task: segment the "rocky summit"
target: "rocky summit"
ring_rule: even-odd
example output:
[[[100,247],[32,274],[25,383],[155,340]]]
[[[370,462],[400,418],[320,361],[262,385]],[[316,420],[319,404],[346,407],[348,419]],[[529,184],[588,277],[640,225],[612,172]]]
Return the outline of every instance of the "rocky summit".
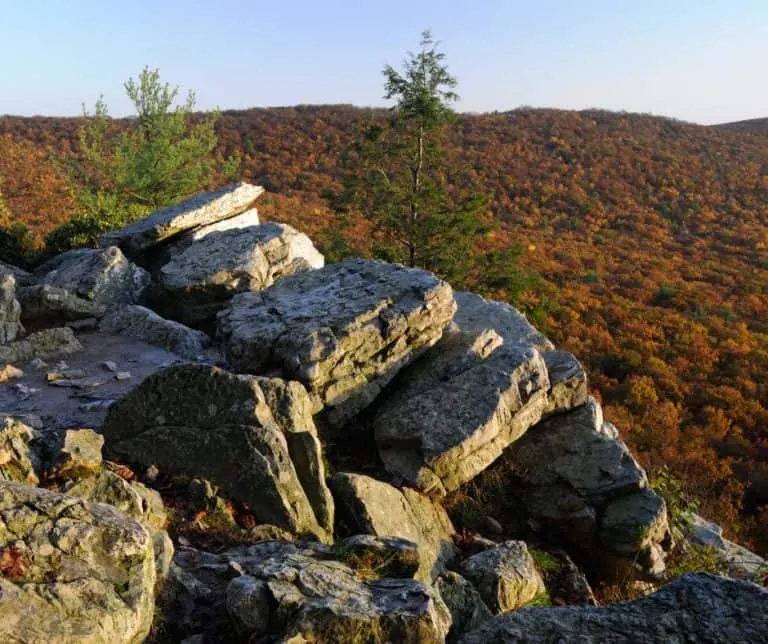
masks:
[[[753,582],[764,570],[764,560],[722,537],[718,527],[695,515],[684,534],[671,525],[666,504],[589,391],[585,371],[575,356],[558,349],[510,305],[459,292],[430,272],[361,258],[328,265],[307,236],[285,224],[261,221],[253,204],[264,189],[241,183],[190,199],[102,237],[102,248],[74,250],[50,259],[31,273],[0,263],[0,641],[62,643],[379,642],[758,642],[768,635],[768,593]],[[664,586],[674,542],[713,548],[734,578],[691,574]],[[630,602],[599,606],[591,589],[632,574],[635,596],[657,588],[657,592]]]

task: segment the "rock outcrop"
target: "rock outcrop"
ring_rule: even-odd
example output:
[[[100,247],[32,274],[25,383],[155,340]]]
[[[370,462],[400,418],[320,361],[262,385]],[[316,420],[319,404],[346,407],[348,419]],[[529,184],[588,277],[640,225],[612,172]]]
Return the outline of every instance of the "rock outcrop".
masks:
[[[451,287],[425,271],[368,260],[350,260],[318,270],[287,276],[262,292],[238,294],[219,315],[218,330],[230,362],[237,371],[261,374],[273,374],[302,382],[307,388],[318,411],[325,408],[327,420],[336,425],[342,424],[370,404],[399,371],[439,340],[455,309]]]
[[[210,479],[232,498],[248,503],[261,521],[281,526],[295,533],[308,532],[324,540],[328,540],[333,518],[329,494],[325,491],[324,469],[312,417],[301,412],[310,408],[306,393],[298,383],[273,382],[268,379],[230,373],[214,367],[192,364],[166,368],[153,374],[110,409],[102,429],[108,451],[128,461]],[[291,433],[311,435],[288,440]],[[275,404],[276,414],[267,403],[270,399]],[[316,513],[310,500],[310,495],[318,508]]]
[[[451,615],[452,621],[451,628],[446,641],[450,644],[457,642],[462,635],[478,628],[494,616],[473,584],[456,572],[447,571],[436,580],[435,587],[439,592]]]
[[[346,525],[346,530],[353,533],[357,532],[379,536],[399,537],[417,544],[420,563],[416,578],[430,584],[445,570],[448,563],[456,556],[457,552],[452,540],[454,528],[446,512],[441,506],[425,496],[410,488],[399,489],[386,483],[364,475],[349,473],[336,473],[329,482],[337,504],[339,517]]]
[[[144,341],[155,346],[161,347],[184,358],[192,360],[203,358],[207,348],[210,344],[210,338],[200,331],[194,330],[178,322],[165,319],[150,309],[137,305],[129,305],[111,308],[100,322],[99,329],[104,333],[122,335]]]
[[[747,643],[764,641],[768,628],[768,591],[750,583],[706,574],[688,574],[671,583],[649,596],[630,602],[624,602],[602,607],[526,608],[496,617],[461,639],[461,644],[543,644],[547,642],[606,642],[629,644],[683,644],[691,642],[710,642]]]
[[[4,272],[0,267],[0,345],[9,343],[16,339],[23,331],[20,318],[21,314],[21,308],[16,296],[16,279],[10,272]]]
[[[117,247],[112,246],[104,249],[85,249],[71,250],[56,257],[41,268],[42,276],[37,284],[19,289],[23,322],[39,326],[45,326],[85,318],[100,318],[110,306],[139,302],[151,279],[148,273],[128,260]]]
[[[2,426],[0,430],[0,480],[10,481],[35,486],[39,484],[39,477],[42,467],[38,453],[32,448],[31,444],[35,436],[34,430],[20,420],[6,416],[2,418]]]
[[[199,195],[178,204],[154,212],[150,216],[132,223],[120,230],[105,234],[99,239],[102,247],[117,246],[130,258],[159,243],[183,232],[225,220],[239,215],[248,210],[251,205],[263,192],[263,188],[244,183],[236,183],[215,191]]]
[[[603,420],[602,410],[598,402],[591,398],[585,405],[569,412],[553,416],[530,429],[523,437],[508,448],[506,457],[521,479],[522,488],[514,491],[526,504],[529,514],[546,529],[556,531],[565,541],[584,548],[599,556],[611,554],[625,558],[637,557],[642,568],[656,576],[663,571],[663,557],[660,547],[668,533],[665,503],[649,489],[646,474],[620,439],[616,428]]]
[[[754,580],[761,574],[768,574],[768,561],[762,557],[738,544],[725,538],[721,527],[693,513],[689,516],[690,524],[684,537],[695,545],[712,548],[724,562],[729,576],[750,580]]]
[[[142,642],[149,632],[153,620],[155,575],[152,539],[147,530],[109,505],[88,503],[76,498],[14,483],[0,482],[0,591],[0,640],[11,642],[90,642],[108,644]]]
[[[245,641],[268,635],[272,641],[290,642],[358,642],[369,641],[437,644],[445,641],[451,618],[438,593],[413,579],[397,578],[363,579],[350,567],[338,560],[331,548],[274,542],[262,542],[254,545],[234,548],[215,554],[184,548],[176,554],[167,595],[166,612],[176,623],[177,637],[204,633],[211,628],[220,637],[227,627],[232,629],[231,642],[237,635]]]
[[[220,230],[221,224],[214,224],[183,235],[167,248],[168,261],[152,272],[155,280],[151,300],[157,312],[186,324],[197,325],[215,321],[215,315],[236,293],[262,290],[283,276],[298,272],[321,268],[324,264],[323,256],[317,251],[307,236],[284,224],[270,223],[264,225]]]
[[[425,492],[443,495],[471,480],[495,461],[506,448],[545,416],[584,404],[587,396],[585,373],[577,360],[568,353],[553,351],[551,343],[509,305],[487,301],[473,294],[456,294],[458,307],[453,323],[440,342],[401,377],[395,390],[377,410],[374,425],[378,448],[387,469]]]

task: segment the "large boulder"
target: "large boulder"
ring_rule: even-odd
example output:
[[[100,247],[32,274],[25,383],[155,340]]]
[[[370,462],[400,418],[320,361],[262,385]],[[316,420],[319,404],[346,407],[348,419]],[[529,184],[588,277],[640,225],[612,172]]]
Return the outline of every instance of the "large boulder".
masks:
[[[324,481],[324,466],[306,392],[300,384],[244,375],[235,375],[214,367],[197,364],[188,364],[168,368],[153,374],[110,408],[102,428],[108,452],[131,462],[157,466],[164,470],[209,479],[231,498],[250,504],[256,519],[283,527],[296,533],[308,532],[324,540],[329,538],[333,520],[332,503]]]
[[[166,249],[168,260],[153,272],[155,283],[152,290],[151,304],[158,312],[187,324],[198,325],[213,321],[216,314],[234,294],[242,292],[262,290],[283,276],[302,271],[320,268],[324,265],[323,256],[317,251],[308,237],[285,224],[270,223],[265,225],[221,230],[221,223],[210,226],[218,230],[209,231],[206,227],[183,235]]]
[[[41,272],[46,271],[37,284],[19,290],[23,321],[39,326],[85,318],[102,317],[109,307],[118,304],[129,304],[139,302],[150,281],[149,273],[130,262],[117,247],[112,246],[104,249],[80,249],[68,251],[58,256],[42,267]]]
[[[351,260],[313,271],[287,276],[262,292],[238,294],[219,315],[218,330],[230,362],[236,370],[254,373],[273,373],[302,382],[307,387],[317,411],[327,407],[325,417],[331,424],[340,425],[370,404],[400,370],[439,340],[455,309],[451,287],[428,272],[372,260]]]
[[[475,586],[491,611],[496,614],[517,609],[529,603],[546,591],[544,582],[525,543],[521,541],[506,541],[494,547],[466,558],[460,565],[460,573]]]
[[[543,644],[551,642],[609,642],[619,644],[686,644],[693,642],[751,643],[764,641],[768,632],[768,590],[750,583],[706,574],[689,574],[682,577],[649,596],[629,602],[618,603],[602,607],[527,608],[495,617],[461,639],[461,644]]]
[[[100,320],[99,329],[102,333],[121,335],[140,340],[152,345],[160,347],[181,357],[193,360],[205,355],[206,349],[210,343],[209,337],[200,331],[192,329],[178,322],[165,319],[150,309],[137,305],[115,306]]]
[[[376,411],[374,425],[377,446],[387,469],[420,489],[433,494],[444,495],[472,479],[495,461],[505,449],[545,416],[581,405],[587,398],[586,376],[580,364],[571,354],[553,350],[551,343],[511,306],[466,293],[455,295],[458,307],[452,324],[439,343],[401,375],[394,390]]]
[[[450,614],[436,592],[427,586],[408,578],[364,578],[338,559],[331,548],[275,542],[262,542],[249,546],[241,546],[214,554],[182,547],[176,555],[164,609],[177,639],[194,634],[206,636],[212,641],[255,641],[260,637],[269,636],[270,641],[293,642],[391,642],[439,644],[443,642],[450,627]]]
[[[399,537],[417,544],[420,563],[416,578],[427,583],[434,581],[445,569],[447,565],[455,556],[457,551],[453,543],[454,528],[445,510],[438,504],[415,490],[408,488],[399,489],[386,483],[361,474],[337,473],[331,478],[330,485],[335,498],[340,521],[344,523],[347,532],[368,534],[385,537]]]
[[[508,448],[504,458],[521,480],[514,493],[525,503],[529,514],[546,530],[598,557],[619,557],[637,561],[645,571],[657,575],[664,570],[660,545],[666,541],[668,530],[665,504],[662,499],[649,489],[645,472],[633,457],[614,426],[604,421],[600,404],[591,397],[587,404],[571,411],[553,416],[535,426]]]
[[[158,210],[147,217],[132,223],[120,230],[107,233],[100,238],[101,247],[118,246],[130,258],[159,243],[180,233],[234,217],[248,210],[251,205],[264,191],[262,187],[240,182],[226,186],[218,190],[202,194],[175,205]]]
[[[153,620],[155,575],[152,540],[146,529],[111,506],[99,503],[90,503],[72,497],[14,483],[0,482],[0,592],[0,640],[11,642],[104,643],[141,643],[149,632]]]
[[[12,273],[4,272],[0,267],[0,345],[8,343],[16,339],[19,334],[23,332],[23,328],[21,324],[21,308],[16,296],[16,280]]]

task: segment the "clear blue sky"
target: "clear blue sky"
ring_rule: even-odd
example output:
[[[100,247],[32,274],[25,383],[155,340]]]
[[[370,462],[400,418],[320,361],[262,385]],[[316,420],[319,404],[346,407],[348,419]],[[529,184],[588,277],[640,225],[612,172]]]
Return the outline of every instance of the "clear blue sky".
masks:
[[[196,92],[202,109],[323,103],[383,104],[381,68],[387,63],[398,66],[407,50],[416,48],[421,30],[429,27],[441,42],[451,72],[458,77],[461,111],[507,110],[523,105],[577,109],[593,107],[668,115],[702,124],[768,116],[768,0],[231,0],[0,0],[0,114],[74,115],[80,112],[83,101],[91,107],[101,93],[115,116],[131,112],[121,84],[147,65],[159,68],[163,79]]]

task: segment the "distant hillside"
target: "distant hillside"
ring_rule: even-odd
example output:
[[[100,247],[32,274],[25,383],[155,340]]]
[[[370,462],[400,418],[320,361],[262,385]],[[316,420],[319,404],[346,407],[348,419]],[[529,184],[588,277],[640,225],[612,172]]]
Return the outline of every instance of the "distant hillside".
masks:
[[[768,123],[768,118],[710,128],[657,117],[590,110],[581,112],[524,109],[502,113],[461,116],[449,141],[449,154],[465,166],[464,186],[490,193],[493,213],[502,226],[492,243],[516,243],[526,250],[522,261],[541,275],[541,282],[519,303],[557,342],[586,362],[595,392],[646,466],[657,468],[665,464],[687,479],[690,493],[702,498],[702,511],[766,552],[768,548],[768,137],[758,136],[744,123]],[[344,172],[344,150],[371,120],[383,118],[386,112],[340,105],[225,111],[220,124],[220,154],[242,153],[244,178],[270,190],[259,207],[264,215],[296,225],[328,250],[340,225],[323,196],[340,187]],[[63,158],[77,153],[78,119],[0,118],[0,132]],[[60,221],[66,208],[51,201],[32,205],[30,193],[9,198],[16,221],[27,222],[42,230]],[[365,253],[367,237],[364,220],[343,231],[348,242]],[[7,161],[0,171],[21,177],[28,171]]]
[[[725,129],[736,129],[761,133],[768,133],[768,118],[758,118],[754,119],[751,119],[727,123],[715,125],[714,128]]]

